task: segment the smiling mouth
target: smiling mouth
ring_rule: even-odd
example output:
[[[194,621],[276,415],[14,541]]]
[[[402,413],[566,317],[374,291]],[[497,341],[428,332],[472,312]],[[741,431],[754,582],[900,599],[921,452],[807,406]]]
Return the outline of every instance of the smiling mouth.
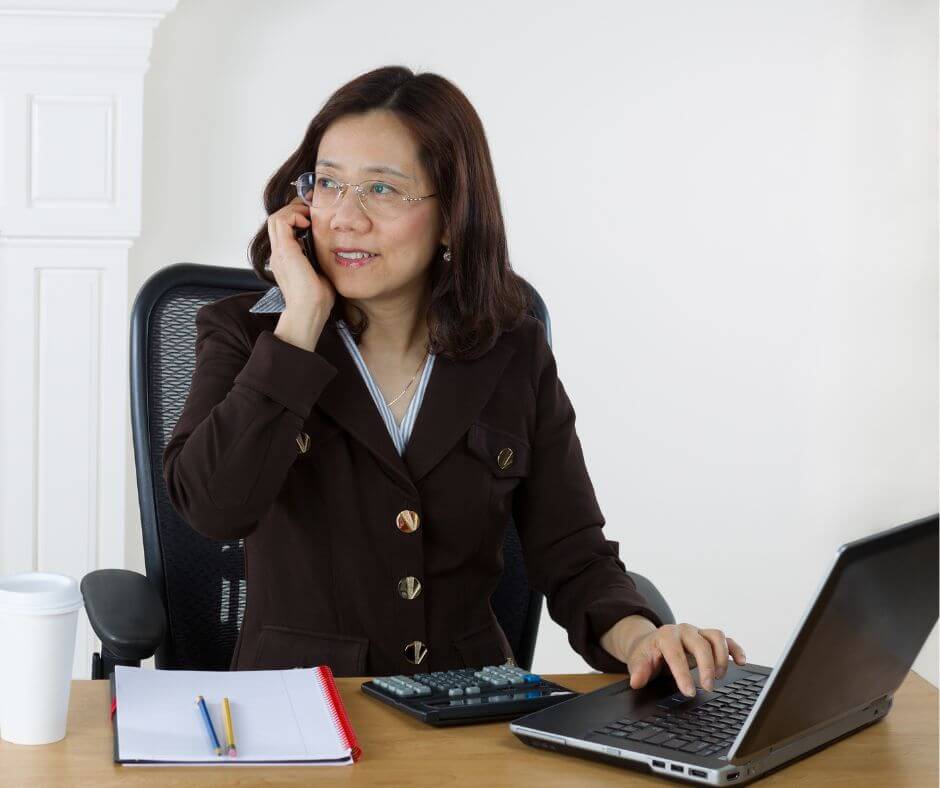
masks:
[[[349,257],[344,256],[339,253],[335,252],[333,254],[335,263],[345,268],[353,269],[362,267],[371,263],[381,255],[378,254],[372,254],[364,256],[361,254],[355,256]]]

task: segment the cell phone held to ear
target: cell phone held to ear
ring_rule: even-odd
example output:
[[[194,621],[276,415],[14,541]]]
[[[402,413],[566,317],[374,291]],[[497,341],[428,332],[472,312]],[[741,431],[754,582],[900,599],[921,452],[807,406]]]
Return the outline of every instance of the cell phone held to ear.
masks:
[[[312,230],[312,225],[304,230],[300,231],[294,234],[300,242],[305,255],[318,275],[322,273],[315,256],[313,235]]]

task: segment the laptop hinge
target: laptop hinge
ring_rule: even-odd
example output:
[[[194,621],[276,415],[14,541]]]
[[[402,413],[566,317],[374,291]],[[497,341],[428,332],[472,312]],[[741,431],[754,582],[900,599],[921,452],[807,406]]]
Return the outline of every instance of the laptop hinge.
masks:
[[[883,695],[877,699],[844,715],[818,724],[809,729],[802,731],[759,751],[751,753],[744,757],[732,756],[728,760],[736,765],[760,763],[759,773],[804,754],[828,745],[836,739],[849,734],[885,716],[892,705],[892,695]]]

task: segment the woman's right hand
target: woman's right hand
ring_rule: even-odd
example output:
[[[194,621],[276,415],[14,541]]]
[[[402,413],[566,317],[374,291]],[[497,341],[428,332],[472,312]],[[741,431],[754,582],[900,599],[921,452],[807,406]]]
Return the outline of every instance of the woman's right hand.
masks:
[[[300,241],[295,234],[298,229],[306,231],[311,225],[309,208],[298,196],[285,206],[269,216],[267,222],[269,238],[271,243],[270,267],[281,290],[288,308],[306,315],[316,314],[328,317],[335,303],[336,293],[331,281],[325,276],[318,274],[304,252]]]
[[[325,276],[316,272],[311,261],[305,255],[300,240],[295,235],[295,227],[305,230],[312,225],[308,206],[297,196],[287,205],[270,215],[268,219],[268,231],[271,244],[270,268],[283,295],[286,306],[278,321],[274,334],[282,340],[312,352],[334,305],[336,293],[331,281]]]

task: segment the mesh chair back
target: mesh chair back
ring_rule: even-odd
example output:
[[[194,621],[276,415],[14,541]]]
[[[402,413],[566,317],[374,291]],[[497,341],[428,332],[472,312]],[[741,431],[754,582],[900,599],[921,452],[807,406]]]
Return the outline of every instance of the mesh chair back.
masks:
[[[206,538],[188,526],[171,506],[162,473],[162,454],[186,402],[195,365],[195,314],[201,306],[230,295],[268,288],[251,270],[183,263],[169,266],[150,278],[138,294],[131,316],[131,414],[146,571],[163,600],[168,622],[167,637],[154,656],[157,668],[223,670],[229,666],[244,613],[248,590],[245,583],[243,540],[222,541]],[[510,519],[503,544],[504,574],[490,601],[519,664],[530,669],[543,597],[530,589],[515,524]],[[533,299],[532,314],[543,322],[550,342],[550,323],[544,301],[529,284]]]

